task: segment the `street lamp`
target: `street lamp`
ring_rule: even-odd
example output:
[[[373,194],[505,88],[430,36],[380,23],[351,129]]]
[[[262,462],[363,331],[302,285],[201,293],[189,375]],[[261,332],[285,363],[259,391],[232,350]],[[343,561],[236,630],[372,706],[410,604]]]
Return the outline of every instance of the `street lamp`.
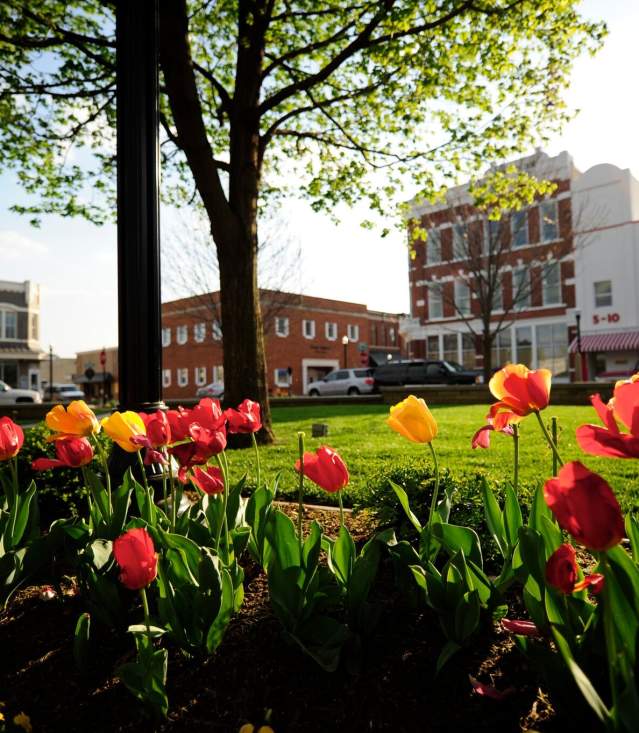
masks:
[[[343,346],[344,352],[344,368],[348,368],[348,354],[347,349],[349,341],[349,340],[348,336],[344,335],[341,340]]]
[[[580,381],[586,381],[586,371],[582,353],[581,330],[581,314],[579,310],[575,311],[576,327],[577,350],[579,366],[579,372],[578,377]]]

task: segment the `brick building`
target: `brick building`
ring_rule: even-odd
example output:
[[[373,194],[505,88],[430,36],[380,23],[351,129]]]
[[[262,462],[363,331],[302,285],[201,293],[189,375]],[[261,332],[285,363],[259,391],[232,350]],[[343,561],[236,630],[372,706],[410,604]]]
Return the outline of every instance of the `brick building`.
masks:
[[[304,394],[309,382],[339,367],[356,366],[398,358],[400,354],[399,315],[367,310],[365,305],[289,293],[261,290],[261,303],[264,325],[268,384],[270,394]],[[193,396],[198,388],[212,382],[223,382],[222,332],[219,317],[219,293],[211,293],[168,302],[162,305],[163,395],[166,399]]]
[[[415,243],[415,258],[409,262],[410,317],[403,319],[401,329],[410,356],[449,359],[470,368],[481,368],[483,364],[481,339],[469,332],[468,323],[481,333],[481,309],[476,288],[469,287],[468,246],[461,246],[467,240],[485,263],[495,240],[503,250],[491,315],[491,331],[498,330],[491,351],[492,367],[501,366],[510,361],[524,363],[534,368],[549,368],[556,375],[569,376],[568,346],[575,333],[575,247],[571,189],[579,174],[566,152],[552,158],[541,152],[515,163],[540,178],[554,181],[556,189],[552,195],[498,222],[488,221],[484,213],[473,210],[467,186],[450,189],[445,201],[435,204],[413,202],[410,218],[427,231],[426,241]]]
[[[80,352],[76,353],[75,366],[75,373],[73,377],[73,382],[79,385],[86,395],[87,399],[96,400],[104,398],[108,401],[113,399],[117,400],[119,395],[118,366],[118,347],[109,347],[107,348]],[[103,367],[100,360],[103,351],[106,362]]]

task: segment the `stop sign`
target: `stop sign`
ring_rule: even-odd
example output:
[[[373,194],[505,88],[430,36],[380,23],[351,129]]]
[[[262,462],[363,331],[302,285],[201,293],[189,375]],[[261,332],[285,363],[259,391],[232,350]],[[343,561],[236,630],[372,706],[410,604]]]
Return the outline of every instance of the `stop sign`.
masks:
[[[99,362],[100,360],[100,365],[104,367],[106,364],[106,351],[103,349],[100,353]]]

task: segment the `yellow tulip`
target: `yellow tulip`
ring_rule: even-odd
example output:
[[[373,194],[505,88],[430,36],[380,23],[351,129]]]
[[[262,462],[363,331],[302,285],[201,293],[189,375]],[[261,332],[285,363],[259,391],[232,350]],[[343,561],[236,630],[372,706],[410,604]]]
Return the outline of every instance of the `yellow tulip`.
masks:
[[[84,437],[100,432],[100,424],[95,414],[83,400],[72,401],[66,409],[63,405],[57,405],[46,415],[45,424],[55,433],[49,440],[56,440],[67,436]]]
[[[107,435],[123,449],[128,452],[136,452],[143,446],[132,443],[130,438],[140,435],[146,435],[146,428],[144,422],[137,412],[129,411],[121,413],[116,411],[108,417],[103,419],[101,423]]]
[[[438,430],[437,424],[424,400],[413,395],[409,395],[406,399],[390,408],[390,415],[387,422],[391,428],[413,442],[422,443],[429,443],[436,437]]]

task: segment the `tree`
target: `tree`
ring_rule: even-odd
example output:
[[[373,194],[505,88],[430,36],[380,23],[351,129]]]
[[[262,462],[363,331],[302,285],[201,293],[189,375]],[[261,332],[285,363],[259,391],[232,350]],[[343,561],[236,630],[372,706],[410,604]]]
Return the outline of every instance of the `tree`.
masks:
[[[330,210],[335,203],[367,199],[373,209],[385,212],[408,177],[421,194],[432,193],[437,183],[453,180],[461,167],[478,167],[482,161],[508,157],[530,143],[540,130],[550,132],[567,117],[561,99],[573,60],[582,50],[596,51],[605,31],[603,25],[582,19],[576,0],[194,0],[160,1],[160,57],[163,87],[162,111],[165,199],[180,205],[198,195],[209,220],[219,260],[227,400],[234,403],[246,396],[262,401],[266,428],[270,432],[261,317],[257,287],[258,213],[271,197],[291,190],[308,197],[315,210]],[[97,0],[6,0],[0,7],[0,164],[15,169],[24,188],[36,198],[13,209],[36,217],[46,211],[103,221],[113,211],[114,155],[114,3]],[[73,161],[67,154],[73,147],[90,151]],[[104,198],[90,200],[89,186]]]
[[[596,229],[603,213],[589,204],[575,211],[571,199],[552,200],[558,186],[510,166],[506,172],[489,173],[481,182],[447,191],[445,205],[409,221],[412,247],[426,247],[426,264],[436,265],[444,259],[440,226],[444,222],[450,224],[450,265],[446,265],[446,278],[427,276],[429,299],[433,293],[442,306],[446,303],[467,330],[476,348],[482,351],[484,381],[488,381],[493,371],[492,354],[498,335],[516,323],[520,311],[530,308],[532,299],[547,290],[561,289],[561,262],[575,251],[575,234],[579,233],[579,248],[587,246],[590,240],[588,233]],[[534,171],[540,156],[536,155],[526,160],[526,166]],[[529,239],[531,224],[538,237]],[[509,206],[497,206],[499,201],[507,201]]]

